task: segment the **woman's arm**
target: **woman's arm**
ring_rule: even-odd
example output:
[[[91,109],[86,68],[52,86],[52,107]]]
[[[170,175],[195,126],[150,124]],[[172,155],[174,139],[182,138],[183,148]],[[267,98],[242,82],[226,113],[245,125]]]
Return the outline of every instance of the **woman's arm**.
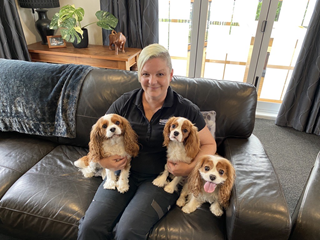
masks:
[[[215,154],[217,149],[216,142],[212,135],[207,126],[205,126],[198,134],[200,141],[200,150],[199,152],[193,161],[189,164],[182,162],[175,163],[168,161],[167,165],[168,169],[169,172],[176,176],[188,176],[189,174],[195,166],[198,160],[199,159],[204,155],[211,155]]]

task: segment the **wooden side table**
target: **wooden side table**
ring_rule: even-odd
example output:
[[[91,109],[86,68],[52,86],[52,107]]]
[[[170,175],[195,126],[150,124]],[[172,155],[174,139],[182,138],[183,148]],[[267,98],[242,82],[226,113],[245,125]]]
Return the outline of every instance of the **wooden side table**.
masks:
[[[97,67],[127,70],[130,70],[130,66],[131,67],[137,63],[137,59],[142,49],[134,48],[125,48],[125,54],[120,51],[116,56],[114,50],[109,50],[109,46],[97,45],[89,45],[88,48],[74,48],[72,43],[67,43],[67,47],[63,48],[50,48],[46,45],[42,45],[41,42],[38,42],[33,44],[28,45],[28,50],[31,57],[32,61],[37,62],[62,63],[68,63],[89,65]]]

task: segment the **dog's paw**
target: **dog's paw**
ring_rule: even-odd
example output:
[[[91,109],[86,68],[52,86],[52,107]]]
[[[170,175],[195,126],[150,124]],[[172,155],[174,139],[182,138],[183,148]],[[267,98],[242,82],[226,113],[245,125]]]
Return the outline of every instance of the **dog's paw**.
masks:
[[[170,185],[169,183],[168,185],[166,185],[164,189],[167,193],[171,193],[171,194],[175,191],[175,187]]]
[[[154,179],[152,183],[156,186],[160,187],[164,187],[168,183],[166,179],[160,176],[158,177],[155,179]]]
[[[176,200],[176,205],[180,207],[181,207],[185,206],[186,202],[186,201],[185,197],[181,197],[181,195],[177,201]]]
[[[83,161],[79,159],[80,160],[75,161],[74,164],[76,167],[81,168],[85,168],[86,167]]]
[[[109,181],[107,180],[104,184],[104,186],[103,184],[104,189],[116,189],[116,182],[114,181]]]
[[[82,175],[86,178],[90,178],[94,176],[95,174],[96,173],[92,172],[90,168],[84,168],[79,170],[84,174]]]
[[[196,206],[193,206],[189,204],[185,205],[184,208],[183,206],[181,210],[185,213],[189,214],[195,211],[197,208]]]
[[[104,167],[101,172],[102,181],[103,180],[104,180],[106,176],[106,170]]]
[[[120,193],[124,193],[128,191],[129,189],[129,185],[130,184],[121,182],[117,184],[117,189]]]
[[[223,215],[223,210],[219,207],[218,207],[214,204],[213,203],[210,207],[210,211],[216,216],[219,217]]]

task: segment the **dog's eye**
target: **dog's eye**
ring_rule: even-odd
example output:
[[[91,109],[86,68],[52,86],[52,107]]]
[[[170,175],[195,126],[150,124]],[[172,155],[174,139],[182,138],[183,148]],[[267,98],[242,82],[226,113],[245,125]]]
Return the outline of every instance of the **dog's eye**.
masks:
[[[224,174],[224,171],[223,170],[219,170],[219,174],[222,175]]]
[[[174,124],[172,124],[171,127],[174,128],[177,126]]]
[[[120,125],[120,122],[118,121],[115,122],[116,125]]]
[[[107,124],[103,124],[102,127],[103,128],[107,128]]]
[[[186,133],[189,131],[187,129],[183,129],[183,132]]]
[[[204,167],[205,171],[209,171],[210,169],[210,167],[208,166],[206,166]]]

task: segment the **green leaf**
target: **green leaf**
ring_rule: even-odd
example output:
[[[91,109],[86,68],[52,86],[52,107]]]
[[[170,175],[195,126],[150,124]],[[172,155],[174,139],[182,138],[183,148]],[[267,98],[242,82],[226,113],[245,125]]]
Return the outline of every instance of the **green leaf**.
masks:
[[[69,42],[75,42],[73,41],[77,40],[77,43],[81,42],[82,35],[81,35],[77,32],[75,28],[68,29],[64,28],[60,28],[62,29],[60,30],[62,38]]]
[[[81,22],[83,19],[85,13],[83,8],[80,7],[78,8],[74,11],[74,15],[77,20],[77,22]]]
[[[69,28],[74,28],[76,25],[76,19],[74,18],[70,18],[68,19],[67,19],[60,24],[61,27],[64,28],[71,29]]]
[[[60,31],[62,38],[66,40],[67,41],[69,41],[70,35],[69,37],[68,29],[61,29]]]
[[[83,35],[83,30],[79,27],[74,27],[75,31],[78,32],[82,37]]]
[[[54,29],[54,30],[58,29],[58,25],[59,15],[57,12],[52,18],[51,22],[50,23],[50,29]]]
[[[118,20],[115,16],[108,12],[100,10],[101,11],[97,11],[96,14],[95,14],[99,21],[97,23],[98,26],[103,28],[107,30],[111,30],[115,28],[117,26],[118,22]]]

